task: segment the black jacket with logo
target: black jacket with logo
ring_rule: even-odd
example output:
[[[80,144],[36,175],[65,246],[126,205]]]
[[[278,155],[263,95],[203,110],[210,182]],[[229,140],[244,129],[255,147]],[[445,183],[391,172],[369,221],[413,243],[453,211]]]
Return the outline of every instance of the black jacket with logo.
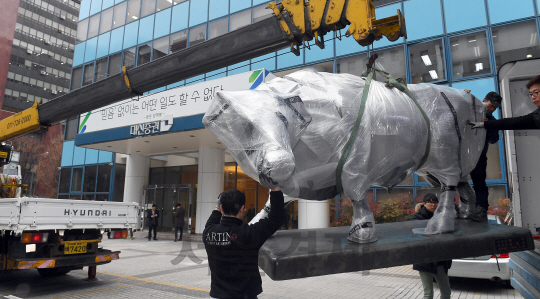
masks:
[[[238,218],[222,216],[221,211],[214,210],[210,216],[203,232],[203,239],[207,253],[209,265],[211,272],[211,287],[210,296],[214,298],[253,298],[262,292],[262,282],[258,266],[258,258],[259,250],[267,239],[275,233],[284,222],[284,199],[282,191],[271,191],[270,196],[271,207],[268,217],[252,225],[248,225]]]

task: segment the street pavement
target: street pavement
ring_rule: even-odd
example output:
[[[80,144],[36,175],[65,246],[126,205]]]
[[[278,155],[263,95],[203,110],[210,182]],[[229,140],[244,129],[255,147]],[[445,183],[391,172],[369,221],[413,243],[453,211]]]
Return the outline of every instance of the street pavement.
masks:
[[[0,298],[105,298],[109,299],[120,298],[209,298],[210,276],[204,245],[200,242],[174,242],[170,240],[149,241],[145,238],[137,238],[133,240],[105,240],[101,243],[104,248],[114,250],[121,250],[120,259],[96,268],[98,281],[90,282],[83,280],[87,275],[87,268],[56,277],[42,277],[34,270],[23,270],[6,273],[0,277]],[[423,290],[418,273],[410,266],[405,266],[284,281],[273,281],[261,271],[264,292],[258,298],[423,298]],[[517,291],[502,284],[488,280],[466,279],[451,279],[452,298],[464,298],[468,299],[523,298]],[[435,283],[435,298],[440,298],[440,294]]]

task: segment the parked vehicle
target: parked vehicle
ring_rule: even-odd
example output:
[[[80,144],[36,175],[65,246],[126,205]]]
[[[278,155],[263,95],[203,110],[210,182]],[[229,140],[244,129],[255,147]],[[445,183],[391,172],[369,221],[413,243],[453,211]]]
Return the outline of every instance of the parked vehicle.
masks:
[[[120,251],[113,251],[97,247],[106,231],[113,238],[126,238],[130,230],[137,228],[139,213],[138,203],[106,202],[19,197],[0,199],[0,273],[10,270],[36,269],[43,276],[63,274],[75,269],[81,269],[85,266],[89,266],[89,279],[95,279],[96,266],[110,262],[119,258]],[[17,176],[3,176],[0,186],[4,194],[18,195],[25,186],[19,184]]]
[[[452,265],[448,272],[449,277],[477,278],[478,279],[489,279],[493,281],[504,281],[508,284],[511,277],[511,271],[509,265],[510,256],[509,253],[501,253],[503,254],[481,256],[461,259],[455,259],[452,261]],[[494,215],[488,215],[488,222],[496,224],[505,224],[503,220],[499,217]]]

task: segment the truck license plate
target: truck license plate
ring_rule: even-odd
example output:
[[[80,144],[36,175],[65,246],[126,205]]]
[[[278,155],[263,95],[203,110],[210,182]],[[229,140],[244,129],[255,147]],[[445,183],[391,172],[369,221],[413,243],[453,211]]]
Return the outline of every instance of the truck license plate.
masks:
[[[75,254],[86,253],[87,251],[87,243],[85,242],[75,242],[71,243],[65,244],[64,249],[64,254]]]

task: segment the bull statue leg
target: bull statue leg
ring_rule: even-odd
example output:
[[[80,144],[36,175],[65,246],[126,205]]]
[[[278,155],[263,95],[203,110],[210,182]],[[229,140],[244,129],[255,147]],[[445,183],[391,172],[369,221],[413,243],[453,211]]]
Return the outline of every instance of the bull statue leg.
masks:
[[[350,241],[360,243],[369,243],[377,241],[375,223],[374,217],[369,206],[364,194],[360,200],[351,198],[351,201],[353,205],[353,215],[352,219],[351,228],[347,238]]]
[[[460,197],[459,206],[459,210],[457,218],[464,219],[475,219],[476,203],[476,196],[475,192],[467,180],[464,180],[459,183],[457,187],[458,192]]]
[[[416,234],[435,234],[446,233],[455,231],[455,218],[456,218],[455,201],[454,200],[456,192],[456,186],[450,186],[442,184],[441,189],[441,195],[439,200],[439,204],[436,209],[432,218],[428,222],[426,228],[416,228],[412,230]]]

